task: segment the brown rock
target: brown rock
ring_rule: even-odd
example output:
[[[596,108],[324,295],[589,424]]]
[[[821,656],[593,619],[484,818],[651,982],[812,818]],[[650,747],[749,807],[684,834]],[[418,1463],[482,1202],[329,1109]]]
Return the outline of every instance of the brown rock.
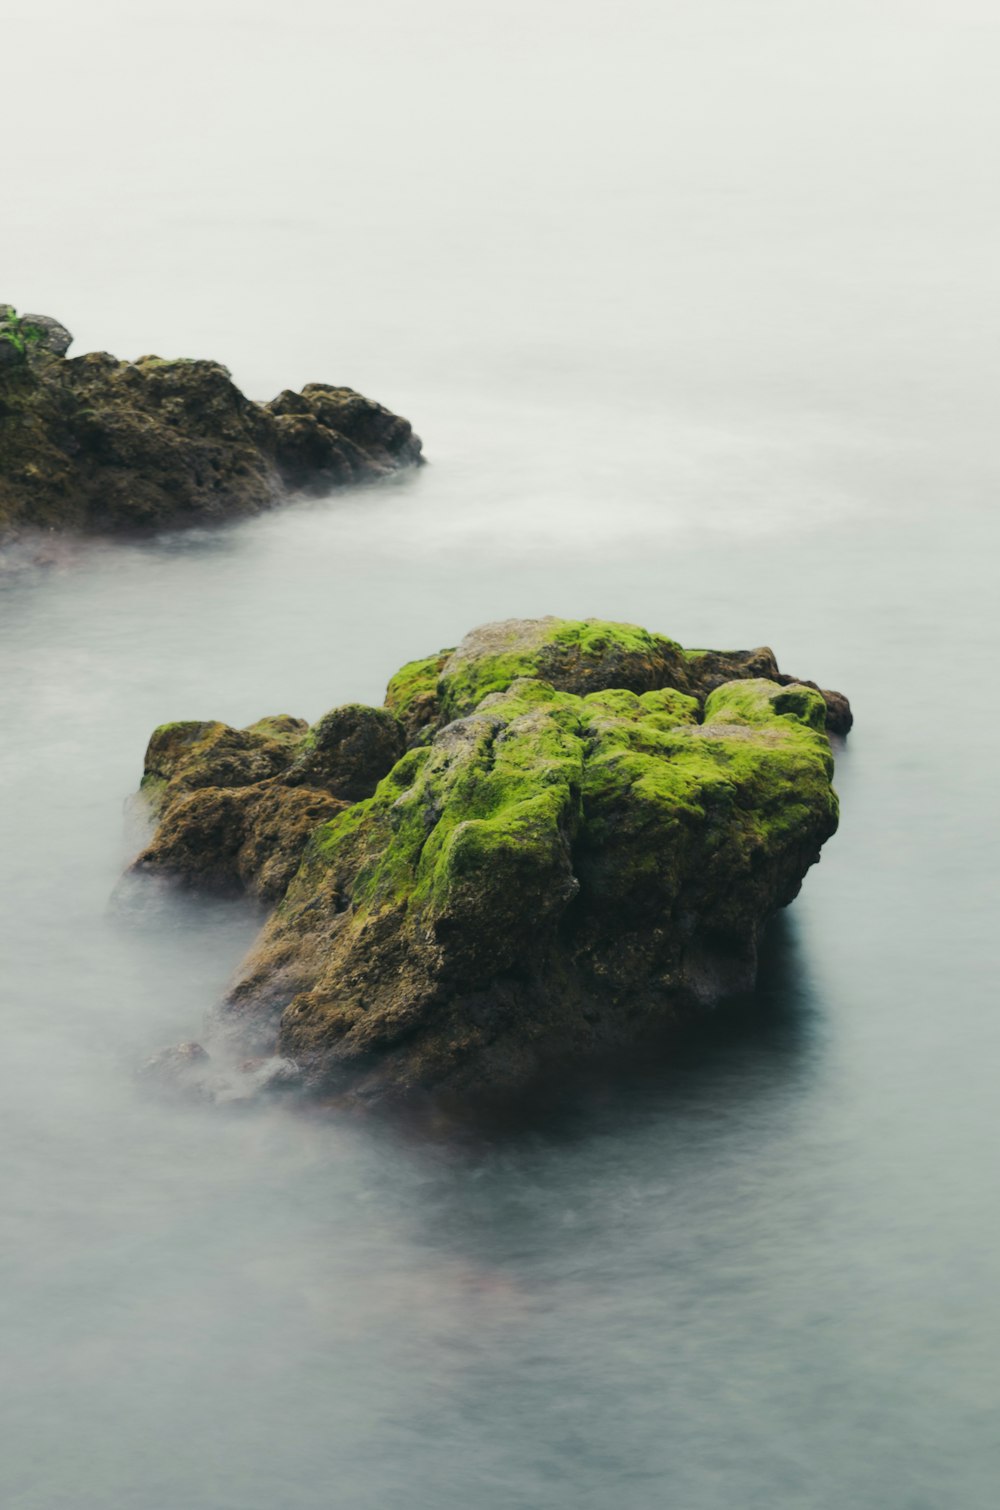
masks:
[[[352,483],[375,480],[421,463],[421,444],[407,421],[349,389],[310,383],[300,394],[284,393],[271,404],[253,403],[235,385],[228,370],[217,362],[144,356],[128,363],[101,352],[68,359],[69,331],[48,317],[17,317],[9,306],[0,306],[0,532],[26,527],[120,530],[212,523],[269,507],[295,488],[320,492]]]

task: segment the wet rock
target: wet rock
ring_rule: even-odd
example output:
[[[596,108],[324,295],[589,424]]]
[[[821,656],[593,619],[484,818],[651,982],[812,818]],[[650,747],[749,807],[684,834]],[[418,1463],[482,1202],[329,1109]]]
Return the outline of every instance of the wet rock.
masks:
[[[164,724],[155,730],[147,746],[141,789],[153,812],[161,812],[170,803],[201,788],[247,787],[287,771],[298,756],[309,727],[305,720],[282,715],[265,718],[244,729],[235,729],[218,721],[186,721]]]
[[[8,305],[0,307],[0,533],[33,529],[140,530],[216,522],[271,506],[293,489],[323,492],[348,484],[375,480],[421,463],[421,444],[407,421],[349,389],[309,383],[300,394],[284,393],[270,405],[251,402],[236,387],[228,370],[217,362],[144,356],[127,363],[102,352],[67,358],[71,336],[64,326],[47,316],[20,316]]]
[[[848,734],[853,725],[853,713],[848,699],[841,693],[819,687],[816,682],[803,680],[801,684],[818,691],[823,699],[826,707],[826,727],[832,733],[842,736]],[[788,675],[777,675],[775,679],[782,685],[787,685],[796,680]]]
[[[67,328],[58,321],[48,316],[27,313],[22,318],[24,327],[31,333],[39,349],[57,356],[65,356],[74,338]]]
[[[638,693],[667,686],[703,701],[714,689],[728,681],[761,677],[787,684],[799,679],[780,674],[774,653],[767,645],[749,650],[721,651],[683,648],[674,641],[632,626],[621,626],[595,620],[573,621],[546,618],[533,620],[505,620],[473,630],[458,647],[405,665],[390,681],[385,702],[403,724],[409,744],[420,743],[450,719],[469,713],[488,692],[507,687],[515,676],[540,677],[558,689],[584,695],[594,688],[619,687]],[[846,733],[852,724],[849,703],[842,694],[819,689],[827,707],[827,725],[831,732]]]
[[[224,895],[247,894],[265,902],[278,901],[295,873],[310,835],[349,803],[369,796],[405,750],[402,727],[389,710],[354,704],[332,710],[312,726],[287,714],[265,718],[242,730],[212,720],[170,723],[155,730],[148,744],[141,792],[159,821],[153,837],[133,864],[132,874],[153,874]]]
[[[519,1089],[545,1070],[668,1031],[754,981],[759,935],[769,915],[792,900],[838,822],[827,724],[850,719],[846,700],[783,675],[771,650],[693,651],[632,625],[549,619],[484,625],[454,649],[407,664],[390,682],[386,710],[340,708],[306,732],[295,720],[267,720],[245,732],[214,724],[170,725],[151,739],[146,772],[166,795],[158,836],[138,864],[177,868],[192,881],[228,879],[280,903],[222,1010],[223,1021],[300,1066],[307,1085],[326,1094],[397,1099],[426,1094],[478,1099]],[[291,801],[322,790],[339,809],[330,817],[306,810],[292,836]],[[272,825],[248,848],[258,810]],[[270,774],[241,786],[265,758]]]
[[[331,710],[309,731],[288,774],[288,782],[303,782],[324,788],[336,796],[352,803],[370,794],[405,751],[405,735],[401,724],[389,710],[353,704]]]
[[[307,840],[320,823],[335,816],[345,805],[325,792],[306,787],[290,789],[270,783],[254,786],[231,788],[204,787],[169,804],[153,838],[133,864],[133,872],[159,875],[220,895],[249,895],[266,902],[279,900],[296,871]]]
[[[206,1050],[197,1042],[182,1042],[161,1049],[139,1067],[137,1074],[140,1079],[149,1082],[162,1091],[192,1095],[199,1099],[213,1099],[215,1088],[210,1057]]]

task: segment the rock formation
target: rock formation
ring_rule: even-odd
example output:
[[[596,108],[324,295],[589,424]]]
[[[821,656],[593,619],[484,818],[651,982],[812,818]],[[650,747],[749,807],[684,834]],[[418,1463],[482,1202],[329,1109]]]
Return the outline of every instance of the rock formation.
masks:
[[[0,535],[30,528],[116,531],[214,523],[271,506],[290,490],[320,491],[376,479],[421,462],[421,445],[408,422],[348,388],[315,383],[261,405],[246,398],[234,384],[227,369],[216,362],[143,356],[130,363],[99,352],[67,358],[72,336],[60,323],[42,315],[17,316],[9,305],[0,305]]]
[[[219,724],[171,724],[154,732],[143,786],[158,808],[161,826],[135,867],[255,894],[278,903],[223,1010],[259,1051],[294,1060],[314,1089],[396,1099],[428,1091],[476,1098],[522,1087],[547,1066],[562,1065],[681,1023],[754,981],[759,935],[769,915],[792,900],[838,820],[827,725],[845,733],[851,719],[847,700],[780,674],[772,652],[692,651],[631,625],[547,619],[488,624],[451,651],[408,664],[390,682],[385,709],[336,709],[311,730],[291,717],[271,718],[240,732]]]

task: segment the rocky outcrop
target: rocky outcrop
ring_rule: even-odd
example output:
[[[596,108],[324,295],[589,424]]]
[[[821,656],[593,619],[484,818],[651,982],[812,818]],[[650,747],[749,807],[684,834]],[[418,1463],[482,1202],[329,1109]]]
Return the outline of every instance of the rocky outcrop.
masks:
[[[411,739],[422,739],[451,719],[471,711],[485,694],[506,688],[517,676],[528,675],[545,680],[558,689],[583,694],[595,688],[618,687],[639,693],[669,686],[703,700],[712,690],[731,680],[758,677],[789,685],[801,680],[779,671],[774,652],[768,647],[736,651],[684,649],[671,640],[634,627],[597,621],[569,622],[550,617],[531,620],[506,620],[480,627],[467,635],[460,646],[405,665],[390,681],[385,702],[405,726]],[[853,722],[849,702],[842,694],[818,688],[815,682],[802,682],[821,693],[826,709],[826,726],[831,733],[847,734]]]
[[[792,900],[838,820],[827,723],[849,723],[847,700],[781,676],[771,651],[692,651],[631,625],[545,619],[484,626],[455,649],[407,665],[390,683],[385,710],[336,710],[311,731],[292,719],[269,720],[239,732],[217,724],[172,725],[155,732],[147,758],[146,789],[160,806],[161,828],[137,866],[238,885],[280,902],[223,1009],[258,1050],[296,1061],[313,1089],[397,1100],[430,1091],[475,1099],[524,1086],[549,1064],[561,1065],[675,1026],[754,981],[758,939],[768,916]],[[337,805],[314,823],[296,800]]]
[[[403,728],[388,710],[351,705],[332,711],[311,728],[305,721],[287,716],[266,718],[243,730],[215,722],[185,722],[163,725],[154,732],[147,749],[141,793],[160,822],[153,840],[134,862],[133,871],[160,875],[222,894],[247,894],[267,903],[281,898],[296,870],[307,841],[317,826],[362,797],[370,795],[404,750]]]
[[[285,391],[269,404],[252,403],[235,386],[227,369],[216,362],[146,356],[127,363],[102,352],[67,358],[71,335],[59,322],[43,316],[17,316],[9,305],[0,305],[0,534],[22,529],[135,530],[216,522],[271,506],[291,490],[319,492],[381,478],[421,462],[421,445],[408,422],[348,388],[310,383],[298,393]]]

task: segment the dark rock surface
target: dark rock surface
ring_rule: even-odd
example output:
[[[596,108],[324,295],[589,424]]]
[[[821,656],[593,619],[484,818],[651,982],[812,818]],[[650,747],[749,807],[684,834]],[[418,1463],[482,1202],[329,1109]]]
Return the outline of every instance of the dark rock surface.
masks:
[[[67,328],[58,321],[48,316],[27,313],[21,317],[24,326],[39,349],[57,356],[65,356],[74,338]]]
[[[403,1100],[429,1092],[479,1100],[523,1087],[541,1072],[668,1030],[754,982],[759,935],[769,915],[792,900],[838,820],[827,723],[850,724],[847,700],[783,676],[771,651],[692,651],[631,625],[547,619],[506,621],[476,630],[457,648],[407,665],[390,682],[386,709],[337,709],[310,730],[294,719],[270,719],[241,732],[211,723],[164,726],[150,740],[144,787],[161,811],[161,828],[136,865],[281,901],[222,1011],[226,1024],[301,1067],[309,1086],[324,1093]]]
[[[155,836],[133,864],[133,871],[157,874],[222,894],[246,893],[265,901],[279,900],[296,870],[306,843],[315,828],[360,798],[370,795],[406,747],[402,727],[389,711],[348,704],[325,715],[312,729],[305,721],[284,715],[263,719],[242,731],[217,722],[184,722],[165,725],[155,730],[147,748],[142,793],[159,822]]]
[[[211,523],[271,506],[290,490],[325,491],[350,484],[376,480],[421,462],[421,445],[408,422],[348,388],[313,383],[261,405],[246,398],[217,362],[144,356],[127,363],[102,352],[67,358],[71,335],[59,322],[43,316],[17,316],[9,305],[0,305],[0,535],[26,529],[133,530]]]

